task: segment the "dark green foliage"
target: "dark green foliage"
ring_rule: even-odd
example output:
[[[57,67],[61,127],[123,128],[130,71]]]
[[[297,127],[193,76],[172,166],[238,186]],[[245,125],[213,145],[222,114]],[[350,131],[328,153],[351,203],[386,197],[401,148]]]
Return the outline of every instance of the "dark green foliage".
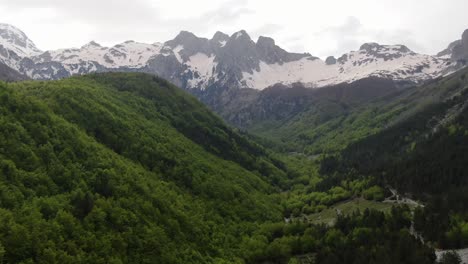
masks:
[[[411,215],[408,207],[394,207],[388,215],[378,211],[367,210],[362,213],[356,212],[349,216],[339,216],[336,225],[332,228],[296,222],[289,224],[266,224],[245,242],[248,247],[246,254],[249,263],[286,263],[295,256],[308,256],[315,259],[315,263],[354,263],[358,264],[375,263],[434,263],[435,259],[434,251],[412,236],[409,231]]]
[[[385,197],[383,188],[382,188],[378,186],[373,186],[363,191],[363,197],[368,200],[383,201]]]
[[[468,245],[468,207],[466,201],[468,197],[468,178],[466,174],[468,167],[467,157],[468,149],[468,124],[466,103],[468,99],[468,93],[460,77],[461,73],[429,85],[428,89],[435,85],[439,85],[439,90],[454,94],[447,99],[430,105],[385,130],[350,145],[338,156],[325,158],[321,166],[321,172],[330,175],[347,175],[352,178],[365,176],[372,177],[382,186],[390,185],[404,193],[410,193],[427,204],[425,208],[417,210],[415,214],[415,227],[428,240],[436,243],[439,247],[446,248],[463,247]]]

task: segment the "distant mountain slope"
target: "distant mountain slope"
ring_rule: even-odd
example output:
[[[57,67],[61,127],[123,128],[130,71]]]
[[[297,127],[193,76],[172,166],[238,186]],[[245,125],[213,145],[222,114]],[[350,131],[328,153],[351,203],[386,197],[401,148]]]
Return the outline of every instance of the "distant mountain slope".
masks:
[[[325,103],[331,105],[351,106],[359,104],[363,104],[373,99],[387,95],[398,90],[397,84],[390,80],[370,77],[349,84],[345,83],[318,89],[311,89],[300,84],[295,84],[290,87],[284,85],[278,84],[261,91],[251,89],[227,90],[220,93],[215,89],[209,91],[205,94],[200,96],[200,99],[221,115],[225,120],[238,127],[252,131],[258,130],[267,133],[277,129],[281,129],[281,126],[287,123],[295,117],[304,113],[312,108],[317,107],[317,104]],[[214,95],[209,93],[219,93]],[[332,115],[334,113],[330,112],[328,114]]]
[[[256,222],[281,221],[281,210],[277,200],[270,196],[287,177],[287,171],[263,149],[229,128],[194,98],[166,81],[145,74],[103,74],[50,82],[0,83],[0,195],[0,240],[1,256],[4,262],[113,263],[217,263],[222,259],[241,261],[237,251],[243,237],[256,228]]]
[[[260,136],[269,138],[277,142],[283,142],[285,150],[316,154],[333,152],[341,150],[354,141],[361,139],[403,121],[408,117],[434,104],[442,102],[457,94],[466,85],[464,81],[460,81],[460,76],[466,73],[466,69],[445,78],[440,78],[425,85],[412,87],[405,89],[400,89],[387,80],[375,79],[364,79],[357,82],[313,90],[298,87],[291,90],[279,89],[266,89],[260,94],[248,95],[255,100],[245,103],[246,99],[239,99],[243,105],[249,105],[246,110],[240,107],[233,110],[228,110],[225,119],[229,120],[237,125],[241,125],[250,132]],[[248,107],[258,110],[253,112]]]
[[[366,43],[357,50],[343,55],[337,59],[330,57],[324,61],[307,53],[300,54],[288,52],[276,45],[273,39],[261,36],[255,43],[246,32],[242,30],[230,36],[218,31],[212,39],[200,38],[189,32],[183,31],[173,39],[162,44],[146,44],[129,41],[110,47],[104,47],[93,41],[79,48],[41,52],[34,45],[20,30],[8,25],[2,25],[0,29],[0,58],[7,65],[34,79],[44,80],[57,79],[94,72],[121,71],[139,71],[158,75],[185,89],[196,90],[204,90],[208,88],[226,89],[251,88],[261,90],[276,84],[291,85],[295,83],[301,83],[308,87],[321,87],[373,77],[390,79],[399,82],[420,83],[450,73],[460,68],[458,60],[446,55],[452,51],[443,52],[444,56],[432,56],[415,53],[403,45],[380,45],[376,43]]]

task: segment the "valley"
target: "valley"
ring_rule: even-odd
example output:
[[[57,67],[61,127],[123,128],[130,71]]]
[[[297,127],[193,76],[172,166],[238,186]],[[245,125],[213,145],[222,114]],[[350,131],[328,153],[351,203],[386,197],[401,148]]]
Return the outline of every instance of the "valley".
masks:
[[[364,44],[356,51],[322,60],[307,53],[291,53],[277,46],[272,38],[260,36],[256,42],[243,30],[230,35],[218,32],[210,39],[201,38],[187,31],[164,43],[147,44],[129,41],[107,48],[93,41],[79,48],[42,51],[17,27],[0,24],[0,231],[0,263],[260,263],[265,264],[316,263],[444,263],[442,253],[457,249],[464,258],[468,244],[468,177],[468,107],[467,31],[447,49],[436,55],[417,54],[404,45]]]

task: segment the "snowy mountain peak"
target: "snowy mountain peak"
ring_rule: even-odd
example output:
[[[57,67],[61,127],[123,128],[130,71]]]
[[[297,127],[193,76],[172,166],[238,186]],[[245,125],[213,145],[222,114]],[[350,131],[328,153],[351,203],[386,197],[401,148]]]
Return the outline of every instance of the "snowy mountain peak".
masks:
[[[333,56],[330,56],[326,58],[325,63],[328,65],[333,65],[337,63],[337,59]]]
[[[273,39],[269,37],[260,36],[257,42],[257,46],[266,47],[270,47],[268,48],[275,47],[275,43],[274,39]]]
[[[229,39],[229,35],[228,35],[222,32],[218,31],[214,34],[214,35],[212,39],[212,41],[218,41],[216,42],[223,41],[227,41]]]
[[[174,48],[180,45],[185,46],[189,46],[193,45],[201,40],[205,42],[209,41],[207,39],[199,38],[195,35],[192,33],[188,31],[181,31],[174,39],[166,42],[165,45],[169,46],[173,48]]]
[[[371,43],[365,43],[358,49],[361,50],[370,51],[377,50],[380,46],[379,44],[374,42],[369,42]]]
[[[463,39],[454,44],[450,58],[418,54],[403,45],[383,45],[376,43],[367,43],[362,45],[359,50],[347,53],[339,58],[329,57],[324,61],[307,53],[291,53],[279,47],[272,38],[261,36],[255,43],[244,29],[229,36],[221,32],[216,32],[211,40],[198,37],[189,31],[181,31],[175,38],[164,43],[146,44],[129,40],[111,47],[104,47],[93,41],[79,48],[56,50],[39,53],[31,41],[19,30],[3,23],[0,27],[0,61],[34,79],[58,79],[77,74],[86,74],[91,72],[118,71],[138,71],[156,74],[186,89],[204,89],[208,87],[254,88],[260,90],[279,83],[286,85],[301,83],[309,87],[321,87],[346,82],[350,82],[369,77],[375,77],[410,83],[417,83],[448,74],[458,69],[458,64],[454,62],[453,57],[468,57],[468,31],[463,34]],[[24,46],[33,52],[26,52]]]
[[[413,52],[410,49],[403,45],[379,45],[381,44],[370,42],[372,43],[366,43],[361,46],[359,50],[368,52],[369,53],[409,53]]]
[[[100,44],[94,41],[90,41],[90,42],[82,46],[82,49],[97,48],[103,48]]]
[[[231,36],[231,40],[244,40],[251,41],[251,39],[247,32],[245,30],[241,30],[235,33]]]
[[[217,31],[214,35],[212,39],[211,40],[212,43],[214,43],[214,45],[220,47],[224,47],[227,43],[228,42],[230,37],[226,34],[219,31]]]
[[[28,38],[24,32],[17,28],[13,26],[8,24],[4,24],[0,23],[0,44],[3,48],[8,49],[16,53],[19,57],[24,57],[40,53],[41,52],[32,41]]]

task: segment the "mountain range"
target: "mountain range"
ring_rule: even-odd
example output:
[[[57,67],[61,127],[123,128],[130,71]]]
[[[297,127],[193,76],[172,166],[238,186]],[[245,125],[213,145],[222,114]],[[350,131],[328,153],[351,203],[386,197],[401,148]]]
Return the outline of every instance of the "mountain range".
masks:
[[[32,79],[42,80],[59,79],[94,72],[123,71],[156,74],[185,89],[193,90],[197,93],[208,89],[247,88],[262,90],[278,83],[289,87],[298,82],[309,88],[315,88],[351,82],[370,77],[375,77],[394,80],[400,86],[420,83],[451,73],[463,66],[468,55],[468,32],[463,33],[462,39],[454,42],[445,50],[436,55],[417,54],[404,45],[382,45],[375,43],[365,43],[358,50],[347,53],[338,58],[329,57],[324,61],[308,53],[291,53],[276,45],[274,39],[261,36],[255,43],[244,29],[230,36],[218,31],[211,39],[201,38],[187,31],[182,31],[172,40],[161,43],[148,44],[129,41],[110,47],[104,47],[93,41],[79,48],[74,48],[46,51],[42,51],[19,29],[9,24],[0,24],[0,62]]]
[[[437,259],[433,248],[454,249],[468,247],[468,186],[466,154],[468,150],[468,68],[464,68],[468,55],[468,31],[437,55],[417,54],[404,45],[382,45],[369,42],[339,58],[329,57],[324,61],[307,53],[291,53],[277,46],[272,38],[260,37],[255,43],[244,30],[230,35],[218,32],[209,40],[183,30],[175,39],[162,43],[147,44],[128,41],[108,48],[93,41],[79,48],[41,51],[20,29],[0,23],[0,152],[0,263],[273,263],[390,263],[427,264],[453,263]]]

